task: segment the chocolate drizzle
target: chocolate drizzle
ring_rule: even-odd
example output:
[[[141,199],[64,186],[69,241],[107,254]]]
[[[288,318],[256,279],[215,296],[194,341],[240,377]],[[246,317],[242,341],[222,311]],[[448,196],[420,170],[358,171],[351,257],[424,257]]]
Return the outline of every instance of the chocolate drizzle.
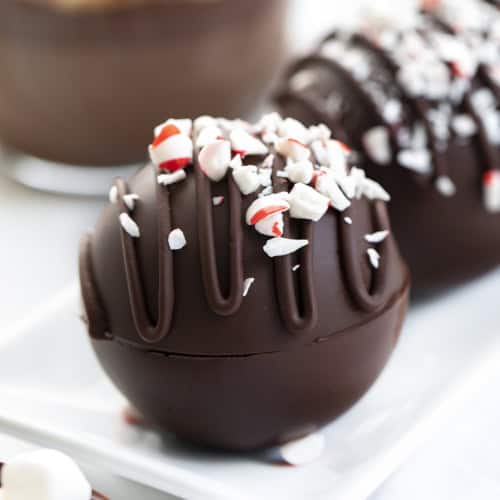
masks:
[[[223,296],[218,275],[215,245],[211,184],[209,179],[200,169],[196,155],[194,167],[196,178],[198,228],[199,234],[200,256],[202,271],[202,277],[205,287],[205,292],[208,303],[215,313],[225,316],[235,314],[240,307],[243,299],[242,293],[243,289],[243,238],[241,217],[242,209],[241,194],[232,177],[228,176],[226,180],[229,199],[229,229],[228,234],[229,256],[229,270],[230,280],[228,297]]]
[[[158,210],[158,275],[159,279],[158,288],[158,320],[154,325],[147,310],[146,300],[134,241],[123,229],[121,233],[121,243],[129,296],[130,306],[135,327],[140,338],[148,343],[155,343],[166,337],[170,329],[174,305],[174,274],[172,254],[167,247],[167,240],[171,227],[171,218],[168,188],[164,188],[156,184],[156,191]],[[117,179],[116,184],[118,195],[117,205],[119,213],[128,213],[129,210],[122,197],[128,193],[127,184],[123,179]]]

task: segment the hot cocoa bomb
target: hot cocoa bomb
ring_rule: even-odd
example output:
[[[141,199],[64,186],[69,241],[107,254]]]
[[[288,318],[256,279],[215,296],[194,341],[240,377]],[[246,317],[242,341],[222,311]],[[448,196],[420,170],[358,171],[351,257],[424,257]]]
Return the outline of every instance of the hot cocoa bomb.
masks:
[[[152,162],[127,181],[118,179],[110,191],[110,200],[94,230],[82,240],[80,263],[81,287],[87,325],[97,357],[109,377],[150,424],[202,445],[234,450],[250,450],[274,445],[307,435],[336,417],[360,398],[381,372],[398,338],[407,305],[409,276],[392,234],[386,208],[389,195],[381,185],[367,178],[362,170],[350,165],[350,151],[344,143],[333,139],[327,126],[305,128],[300,122],[271,113],[256,124],[203,117],[194,120],[169,120],[158,127],[149,150]]]
[[[337,31],[326,38],[312,54],[292,64],[277,94],[277,101],[282,111],[307,123],[325,122],[341,140],[348,141],[360,155],[360,163],[370,175],[390,191],[392,198],[389,208],[393,227],[412,274],[413,289],[422,295],[462,282],[497,266],[500,262],[500,10],[491,3],[475,0],[457,2],[439,0],[425,3],[424,9],[406,18],[393,6],[393,15],[377,16],[354,31]]]

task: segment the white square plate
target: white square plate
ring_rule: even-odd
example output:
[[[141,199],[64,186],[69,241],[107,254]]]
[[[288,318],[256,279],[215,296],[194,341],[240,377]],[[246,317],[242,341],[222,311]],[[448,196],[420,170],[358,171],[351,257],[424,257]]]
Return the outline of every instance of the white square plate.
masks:
[[[500,271],[486,277],[430,303],[418,305],[411,311],[398,346],[388,366],[368,394],[348,412],[325,429],[327,448],[320,460],[300,468],[284,467],[267,463],[262,456],[221,454],[202,451],[185,446],[171,436],[162,441],[155,433],[127,426],[121,417],[125,402],[104,376],[95,359],[79,316],[78,285],[73,284],[14,327],[4,332],[0,340],[0,430],[40,445],[56,447],[71,454],[84,463],[89,463],[126,478],[181,497],[211,499],[245,499],[266,498],[291,500],[304,498],[353,500],[364,499],[378,487],[433,429],[446,422],[463,399],[499,368],[500,352],[498,292],[500,288]]]

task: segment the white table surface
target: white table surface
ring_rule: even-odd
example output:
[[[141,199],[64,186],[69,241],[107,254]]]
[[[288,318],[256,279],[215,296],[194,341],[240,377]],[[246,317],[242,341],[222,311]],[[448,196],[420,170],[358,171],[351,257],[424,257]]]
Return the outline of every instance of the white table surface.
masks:
[[[56,292],[72,281],[77,271],[77,252],[80,235],[93,224],[102,204],[101,200],[59,196],[32,191],[0,177],[0,243],[0,333],[16,320],[23,317]],[[497,394],[500,381],[500,361],[498,376],[483,387],[447,427],[441,429],[419,449],[409,461],[380,487],[370,500],[441,500],[446,499],[463,500],[476,499],[487,500],[500,498],[500,480],[494,480],[498,466],[498,448],[500,444],[500,399]],[[350,14],[346,11],[339,12],[340,4],[329,0],[294,0],[294,14],[291,24],[294,45],[303,49],[312,42],[315,33],[324,33],[333,21],[346,20]],[[94,485],[115,499],[126,500],[165,500],[168,496],[91,469],[86,469]],[[0,455],[25,448],[25,444],[0,435]],[[305,27],[303,19],[308,19]]]

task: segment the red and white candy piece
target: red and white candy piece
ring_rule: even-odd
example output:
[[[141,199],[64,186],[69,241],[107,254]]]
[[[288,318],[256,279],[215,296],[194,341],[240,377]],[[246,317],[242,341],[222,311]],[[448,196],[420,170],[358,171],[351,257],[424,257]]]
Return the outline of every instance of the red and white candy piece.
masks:
[[[216,125],[212,125],[204,128],[200,130],[196,137],[196,147],[201,148],[222,138],[223,136],[222,130]]]
[[[326,162],[324,165],[329,167],[343,169],[345,170],[347,165],[347,158],[351,152],[350,148],[340,141],[331,139],[325,142],[326,152],[326,156],[325,158]]]
[[[299,121],[295,119],[291,118],[287,118],[281,122],[278,127],[278,135],[285,138],[292,137],[305,144],[309,143],[309,136],[310,138],[309,130]]]
[[[283,213],[281,212],[266,217],[255,224],[255,229],[261,234],[268,236],[275,237],[279,237],[283,236],[284,226],[284,222]]]
[[[485,208],[490,212],[500,212],[500,171],[496,170],[489,170],[484,173],[482,183],[483,181],[483,195]]]
[[[292,138],[279,138],[275,144],[276,151],[284,157],[289,158],[294,161],[304,161],[309,159],[311,155],[309,148],[303,143],[296,139]]]
[[[275,238],[269,239],[263,247],[264,252],[271,258],[290,254],[308,245],[308,239],[294,239],[279,237]]]
[[[390,163],[392,156],[391,148],[389,138],[389,132],[386,126],[376,126],[367,131],[363,136],[363,145],[368,156],[376,163],[382,165],[386,165]]]
[[[199,166],[203,173],[213,181],[217,182],[224,178],[231,162],[231,145],[229,141],[223,140],[218,140],[209,144],[208,144],[202,148],[199,154]]]
[[[233,169],[232,173],[234,181],[235,181],[243,195],[247,195],[256,191],[261,185],[261,181],[256,166],[252,165],[246,165]]]
[[[212,198],[212,202],[213,206],[217,207],[218,206],[222,205],[224,202],[224,196],[215,196],[213,197]]]
[[[246,223],[249,225],[255,225],[271,215],[285,212],[290,209],[289,203],[281,197],[275,194],[265,196],[255,199],[248,208],[246,214]]]
[[[134,238],[140,238],[140,231],[139,227],[135,221],[126,213],[122,212],[119,216],[120,223],[124,231],[128,233],[128,235]]]
[[[168,239],[169,248],[174,251],[179,250],[183,248],[187,245],[187,241],[184,234],[182,230],[178,228],[172,230],[169,234]]]
[[[314,185],[317,191],[329,199],[331,206],[335,209],[341,212],[348,208],[351,204],[351,202],[340,188],[334,178],[333,175],[326,171],[322,170],[317,172],[315,179]]]
[[[155,127],[154,132],[155,137],[161,134],[162,131],[165,126],[171,124],[178,128],[180,132],[188,136],[191,136],[192,129],[193,123],[191,119],[168,119],[167,121]]]
[[[236,129],[231,131],[230,136],[231,145],[234,153],[243,157],[249,155],[266,155],[269,151],[266,145],[258,139],[242,129]]]
[[[151,160],[156,167],[170,172],[174,172],[185,167],[192,162],[193,154],[193,145],[191,139],[187,135],[183,134],[177,126],[170,123],[165,125],[149,147],[149,152]]]
[[[308,160],[296,162],[291,161],[285,166],[285,171],[289,180],[294,183],[300,183],[309,184],[313,177],[313,164]]]
[[[289,201],[290,207],[290,216],[294,218],[317,221],[325,214],[329,207],[330,203],[330,199],[313,188],[302,183],[296,183],[290,193]]]

